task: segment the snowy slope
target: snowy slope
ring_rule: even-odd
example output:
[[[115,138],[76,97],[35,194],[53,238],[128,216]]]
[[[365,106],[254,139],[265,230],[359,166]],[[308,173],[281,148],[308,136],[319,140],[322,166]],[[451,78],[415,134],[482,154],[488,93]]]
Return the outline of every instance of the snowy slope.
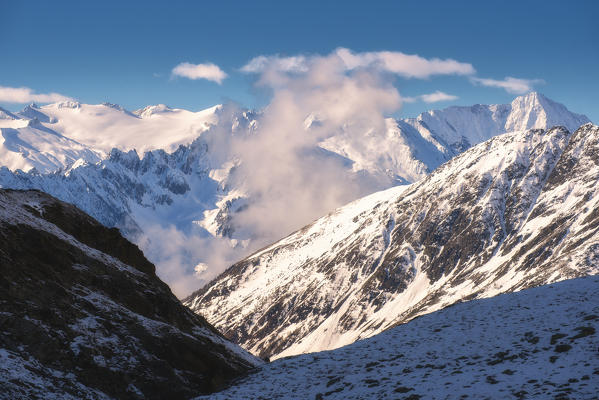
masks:
[[[440,110],[434,110],[423,113],[417,117],[398,120],[387,119],[387,132],[370,132],[358,141],[352,140],[340,133],[323,142],[322,147],[355,161],[353,168],[385,173],[399,182],[414,182],[422,178],[442,164],[458,154],[477,144],[503,133],[531,129],[546,129],[559,125],[564,126],[571,131],[590,121],[586,116],[572,113],[561,104],[555,102],[536,92],[532,92],[514,99],[511,104],[491,105],[476,105],[468,107],[455,106]]]
[[[374,194],[342,208],[261,251],[234,265],[212,282],[185,300],[185,304],[205,316],[230,338],[256,354],[277,357],[336,348],[378,333],[396,324],[466,299],[485,297],[578,276],[599,273],[599,127],[587,123],[573,134],[560,127],[503,134],[476,146],[453,159],[420,182]]]
[[[0,121],[2,140],[0,144],[0,158],[2,165],[12,170],[33,171],[39,173],[50,173],[72,165],[79,160],[84,160],[91,163],[99,162],[102,157],[102,153],[60,134],[44,126],[37,120],[27,120],[19,119],[8,121]]]
[[[0,190],[0,327],[0,399],[107,399],[111,398],[186,399],[201,392],[208,393],[220,388],[228,381],[242,375],[262,362],[223,338],[210,324],[181,305],[165,283],[159,280],[152,265],[137,247],[123,238],[116,229],[106,228],[73,206],[59,201],[44,193],[33,191]]]
[[[199,112],[195,112],[179,109],[172,109],[164,105],[150,106],[132,113],[117,105],[106,103],[99,105],[91,105],[72,102],[67,102],[42,106],[39,111],[55,121],[51,124],[53,129],[68,137],[85,144],[93,148],[107,153],[113,148],[125,151],[135,149],[140,155],[150,150],[161,149],[168,152],[176,150],[179,145],[189,144],[218,120],[217,113],[221,106],[216,106]]]
[[[102,154],[43,125],[37,117],[47,120],[46,116],[39,113],[35,115],[34,110],[31,106],[22,111],[30,115],[15,114],[0,108],[0,132],[1,136],[0,149],[0,164],[14,171],[19,169],[25,171],[33,170],[38,173],[47,173],[56,171],[68,165],[72,165],[79,159],[94,163],[100,161]]]
[[[3,125],[1,126],[9,126],[14,123],[16,127],[17,126],[23,124],[18,121],[22,118],[12,113],[11,112],[0,107],[0,118],[1,122]]]
[[[471,301],[426,315],[373,337],[333,351],[328,351],[276,360],[225,391],[211,395],[209,399],[405,399],[522,398],[594,399],[599,391],[599,336],[599,277],[586,277],[503,295],[488,299]]]
[[[0,128],[4,140],[0,148],[0,164],[12,170],[21,169],[25,171],[35,168],[38,173],[50,173],[68,168],[79,159],[89,163],[95,163],[106,157],[113,148],[124,151],[135,150],[142,154],[147,151],[159,149],[169,152],[175,151],[179,145],[186,145],[190,143],[218,121],[218,113],[221,107],[217,106],[197,112],[170,108],[164,105],[150,106],[132,113],[117,105],[106,103],[98,105],[83,104],[76,102],[61,102],[40,107],[32,103],[19,113],[11,113],[0,109]]]

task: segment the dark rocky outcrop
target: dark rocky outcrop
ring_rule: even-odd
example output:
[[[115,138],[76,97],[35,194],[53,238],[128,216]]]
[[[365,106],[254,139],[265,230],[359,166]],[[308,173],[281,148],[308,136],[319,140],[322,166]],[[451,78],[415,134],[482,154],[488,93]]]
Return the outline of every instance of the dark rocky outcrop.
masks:
[[[183,306],[154,272],[154,267],[136,246],[124,239],[115,228],[106,228],[73,206],[59,201],[41,192],[0,190],[0,387],[0,399],[59,398],[182,399],[217,390],[259,364],[258,360],[226,340],[206,321]]]

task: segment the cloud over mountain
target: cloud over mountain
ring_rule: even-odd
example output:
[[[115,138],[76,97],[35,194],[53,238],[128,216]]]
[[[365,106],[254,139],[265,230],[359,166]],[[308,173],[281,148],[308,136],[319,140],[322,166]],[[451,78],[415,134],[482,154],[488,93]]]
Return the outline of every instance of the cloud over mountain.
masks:
[[[0,86],[0,102],[23,104],[32,102],[45,103],[68,101],[74,100],[72,98],[61,94],[52,92],[50,93],[35,93],[33,89],[26,87],[12,87]]]
[[[219,84],[228,76],[220,67],[212,63],[194,64],[183,62],[174,67],[172,71],[172,75],[190,79],[193,80],[203,79],[215,82]]]
[[[441,75],[471,75],[476,72],[472,64],[460,62],[452,59],[425,58],[418,55],[408,54],[396,51],[358,52],[353,52],[346,48],[339,48],[328,55],[298,55],[285,57],[278,55],[267,56],[261,55],[251,60],[240,70],[247,73],[263,73],[269,70],[283,72],[306,72],[312,64],[323,58],[339,58],[341,69],[348,71],[367,68],[397,75],[407,78],[426,79],[432,76]]]
[[[426,103],[434,103],[439,102],[456,100],[460,97],[454,95],[448,94],[438,90],[432,93],[425,94],[413,97],[406,96],[402,96],[402,101],[407,103],[411,103],[419,101],[422,101]]]
[[[471,78],[472,82],[483,86],[500,88],[505,90],[509,93],[516,94],[522,94],[531,91],[535,85],[544,83],[544,81],[540,79],[524,79],[511,77],[507,76],[502,80],[491,79],[487,78],[479,78],[475,77]]]

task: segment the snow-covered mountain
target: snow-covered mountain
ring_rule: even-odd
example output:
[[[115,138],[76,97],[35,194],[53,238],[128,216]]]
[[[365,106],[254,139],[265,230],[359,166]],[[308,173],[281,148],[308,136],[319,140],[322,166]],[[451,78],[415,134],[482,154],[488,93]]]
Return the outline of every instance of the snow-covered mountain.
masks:
[[[0,148],[0,188],[38,189],[76,205],[107,226],[114,226],[141,245],[150,259],[158,264],[159,271],[167,270],[162,259],[165,250],[157,245],[165,234],[164,229],[176,229],[185,239],[200,238],[207,248],[223,248],[209,278],[258,247],[275,240],[335,207],[362,195],[401,183],[409,183],[419,180],[463,149],[508,129],[523,127],[545,128],[555,122],[573,129],[589,119],[573,113],[535,92],[518,98],[508,105],[455,107],[423,114],[415,119],[397,120],[387,119],[384,131],[370,130],[358,138],[340,130],[301,156],[323,158],[342,165],[345,172],[337,181],[340,186],[353,184],[359,188],[351,198],[342,197],[332,208],[315,209],[309,217],[281,233],[260,236],[239,218],[240,212],[250,213],[257,196],[238,170],[246,155],[230,149],[230,142],[236,138],[259,134],[260,114],[221,105],[195,113],[159,105],[130,112],[114,104],[89,105],[72,102],[60,103],[39,107],[32,104],[19,113],[5,112],[0,124],[4,140]],[[175,262],[193,272],[194,265],[209,262],[192,252],[176,251],[185,258]],[[307,116],[305,129],[311,130],[319,122],[312,116]]]
[[[595,399],[598,391],[599,357],[597,346],[599,323],[599,277],[585,277],[481,300],[472,301],[426,315],[370,338],[336,350],[292,357],[274,361],[224,391],[211,395],[210,399],[428,399],[502,399],[506,398],[525,399]]]
[[[73,206],[38,191],[24,191],[0,190],[0,362],[0,399],[187,399],[200,393],[208,393],[220,389],[231,380],[244,374],[263,362],[228,341],[206,321],[181,305],[165,283],[156,276],[154,267],[137,247],[122,237],[116,229],[105,227]]]
[[[586,116],[572,113],[561,104],[555,102],[536,92],[532,92],[526,95],[515,98],[511,104],[489,105],[476,105],[468,107],[456,106],[440,110],[434,110],[423,113],[417,117],[398,120],[388,119],[386,132],[371,132],[358,140],[352,140],[341,133],[326,140],[321,146],[354,161],[354,170],[364,169],[370,171],[386,172],[399,181],[414,182],[422,178],[449,159],[471,147],[501,133],[533,129],[546,129],[559,125],[564,126],[571,131],[590,121]]]
[[[141,110],[130,112],[120,106],[108,103],[92,105],[69,101],[41,106],[33,104],[26,107],[19,113],[12,113],[0,109],[0,128],[4,140],[0,149],[1,165],[13,170],[19,169],[26,171],[34,168],[40,173],[50,173],[69,168],[79,159],[89,163],[96,163],[108,155],[113,148],[124,151],[135,150],[142,154],[147,151],[159,149],[169,152],[175,151],[179,145],[186,145],[190,143],[218,121],[219,106],[196,112],[179,109],[172,109],[164,105],[149,106]]]
[[[223,106],[218,105],[198,112],[170,108],[161,104],[130,112],[118,105],[109,103],[93,105],[69,101],[44,106],[30,105],[17,114],[0,108],[0,125],[4,138],[0,164],[12,170],[36,168],[37,172],[47,173],[69,168],[79,158],[90,163],[97,163],[100,157],[106,157],[113,148],[123,151],[135,150],[141,155],[148,151],[161,149],[170,154],[181,145],[188,145],[206,131],[218,124]],[[539,93],[532,92],[524,96],[517,97],[511,104],[493,105],[477,105],[470,107],[454,107],[426,112],[417,117],[399,120],[387,119],[387,129],[379,132],[369,131],[357,140],[348,136],[342,131],[326,139],[321,147],[347,158],[353,163],[353,169],[386,173],[396,180],[410,182],[418,180],[452,157],[470,147],[500,133],[530,129],[544,129],[561,124],[572,131],[589,121],[585,116],[573,113]],[[318,122],[312,114],[306,118],[306,129]]]
[[[490,105],[475,105],[471,107],[450,107],[443,110],[435,110],[424,113],[414,119],[407,119],[403,121],[415,128],[426,138],[435,138],[438,142],[445,143],[449,148],[443,150],[458,153],[466,149],[501,133],[534,129],[545,129],[559,125],[566,127],[569,131],[573,131],[583,124],[590,122],[586,116],[572,113],[564,106],[551,100],[536,91],[516,98],[510,104]]]
[[[599,126],[585,124],[572,134],[562,127],[514,132],[497,136],[462,153],[419,182],[376,193],[343,207],[234,265],[209,284],[185,300],[185,304],[200,313],[235,342],[261,356],[277,357],[336,348],[379,333],[397,324],[461,301],[490,296],[574,277],[599,273]]]
[[[18,170],[47,173],[56,171],[73,164],[80,159],[93,163],[99,162],[102,158],[102,154],[45,126],[36,117],[29,119],[20,115],[16,115],[0,108],[0,132],[2,136],[2,142],[0,146],[0,155],[1,165],[13,171]]]

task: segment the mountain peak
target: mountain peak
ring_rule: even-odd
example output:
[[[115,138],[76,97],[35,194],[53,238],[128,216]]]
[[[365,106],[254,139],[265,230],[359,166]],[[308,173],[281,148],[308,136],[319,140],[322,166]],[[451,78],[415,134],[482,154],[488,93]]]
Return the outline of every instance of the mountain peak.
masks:
[[[432,141],[438,141],[437,147],[444,148],[444,152],[450,157],[460,153],[465,150],[494,136],[507,132],[522,131],[530,129],[547,129],[558,125],[565,126],[571,133],[590,120],[585,116],[571,112],[565,106],[550,99],[538,92],[533,91],[521,96],[516,97],[511,103],[490,105],[479,104],[472,106],[454,106],[443,109],[429,111],[421,114],[416,118],[402,120],[417,130],[423,137],[428,138]]]
[[[568,112],[567,108],[563,105],[547,97],[541,93],[536,91],[533,91],[517,97],[511,102],[512,109],[519,107],[536,107],[534,106],[540,107],[546,110],[551,109],[559,108],[562,112],[564,111]]]
[[[143,118],[149,117],[155,114],[174,111],[173,110],[173,109],[168,106],[164,104],[158,104],[156,105],[150,105],[140,109],[134,111],[133,114]]]
[[[546,129],[552,126],[559,125],[565,126],[568,130],[573,131],[577,129],[582,125],[591,121],[586,116],[570,112],[563,104],[553,101],[542,94],[538,92],[531,92],[525,95],[517,97],[511,102],[511,112],[505,123],[505,131],[514,131],[530,129]]]
[[[37,119],[39,122],[52,123],[56,122],[56,118],[48,116],[41,111],[39,106],[34,103],[29,104],[18,114],[22,117],[32,120]]]
[[[123,111],[126,112],[127,110],[125,108],[118,104],[108,102],[105,102],[101,103],[101,105],[106,107],[114,109],[119,111]]]
[[[77,101],[65,101],[61,102],[53,104],[57,108],[61,108],[59,109],[66,108],[73,109],[77,109],[81,108],[81,103]]]
[[[516,101],[519,99],[524,99],[529,100],[536,101],[540,99],[548,99],[546,96],[541,93],[537,91],[532,91],[515,98],[514,101]]]

